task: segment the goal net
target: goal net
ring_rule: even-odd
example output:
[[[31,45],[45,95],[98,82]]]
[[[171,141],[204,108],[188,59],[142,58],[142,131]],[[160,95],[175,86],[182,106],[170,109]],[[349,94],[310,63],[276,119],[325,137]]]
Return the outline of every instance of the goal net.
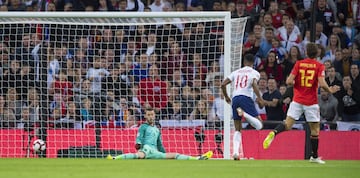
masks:
[[[216,158],[230,158],[230,124],[231,112],[224,102],[220,90],[220,85],[223,78],[230,73],[232,67],[238,68],[241,63],[241,48],[245,19],[236,19],[231,27],[230,13],[224,12],[144,13],[118,13],[114,12],[76,13],[23,13],[14,13],[0,13],[0,56],[1,60],[0,73],[1,85],[0,108],[0,157],[103,157],[109,154],[117,154],[135,152],[135,140],[139,125],[145,122],[145,109],[149,107],[155,109],[156,115],[155,123],[161,129],[164,146],[167,152],[176,152],[195,156],[212,149]],[[43,152],[34,150],[34,141],[38,139],[44,140],[46,148]]]

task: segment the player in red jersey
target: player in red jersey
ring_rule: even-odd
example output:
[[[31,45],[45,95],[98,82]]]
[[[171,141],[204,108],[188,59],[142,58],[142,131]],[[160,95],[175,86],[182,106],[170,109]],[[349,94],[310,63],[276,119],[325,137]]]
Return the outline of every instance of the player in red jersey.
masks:
[[[274,139],[277,134],[286,130],[290,130],[295,122],[304,113],[306,120],[309,124],[311,132],[310,138],[312,147],[312,155],[309,161],[315,163],[324,164],[325,162],[318,157],[318,144],[319,140],[318,138],[320,127],[320,114],[317,96],[318,90],[318,84],[320,84],[320,87],[329,92],[332,93],[339,91],[340,87],[338,86],[333,86],[329,87],[324,79],[325,75],[324,69],[324,65],[316,61],[317,53],[317,45],[314,43],[308,43],[306,47],[306,53],[308,58],[296,62],[291,73],[287,79],[285,84],[294,86],[294,95],[293,100],[290,105],[287,114],[286,120],[280,124],[272,131],[268,135],[265,139],[263,143],[264,149],[268,149],[271,143]]]

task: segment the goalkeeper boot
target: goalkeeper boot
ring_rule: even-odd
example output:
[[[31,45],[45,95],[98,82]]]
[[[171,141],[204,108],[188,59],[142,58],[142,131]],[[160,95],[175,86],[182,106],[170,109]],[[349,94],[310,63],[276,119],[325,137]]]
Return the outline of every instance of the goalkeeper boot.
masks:
[[[211,151],[209,151],[205,153],[199,157],[199,160],[206,160],[210,159],[213,155],[213,152]]]
[[[109,154],[110,155],[107,155],[106,159],[111,160],[113,160],[115,158],[113,157]]]
[[[314,158],[312,155],[309,160],[310,163],[316,163],[321,164],[325,164],[325,160],[324,162],[320,157]]]
[[[263,147],[264,149],[268,149],[270,146],[273,140],[274,140],[275,134],[272,130],[267,136],[263,142]]]

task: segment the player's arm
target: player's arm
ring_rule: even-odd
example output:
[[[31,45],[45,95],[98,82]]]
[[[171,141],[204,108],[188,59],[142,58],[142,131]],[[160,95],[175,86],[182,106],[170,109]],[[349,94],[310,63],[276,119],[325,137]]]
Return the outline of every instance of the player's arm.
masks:
[[[137,150],[141,148],[143,143],[142,144],[144,136],[145,135],[145,131],[147,127],[147,125],[142,124],[139,129],[137,134],[135,147]]]
[[[163,153],[166,153],[166,151],[163,145],[161,137],[161,131],[158,136],[157,143],[158,150]]]
[[[293,86],[295,82],[295,75],[294,75],[291,73],[286,80],[286,84],[289,86]]]
[[[222,82],[221,86],[222,92],[226,101],[226,102],[230,104],[231,102],[231,100],[229,96],[228,95],[226,86],[232,82],[229,78],[224,78],[226,79]]]

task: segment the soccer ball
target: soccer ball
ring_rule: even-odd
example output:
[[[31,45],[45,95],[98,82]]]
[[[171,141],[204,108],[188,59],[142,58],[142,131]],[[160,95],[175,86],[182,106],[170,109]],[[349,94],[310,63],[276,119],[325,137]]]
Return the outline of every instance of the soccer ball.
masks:
[[[46,145],[44,141],[40,139],[38,139],[34,141],[33,144],[33,150],[37,152],[40,152],[45,150],[46,149]]]

